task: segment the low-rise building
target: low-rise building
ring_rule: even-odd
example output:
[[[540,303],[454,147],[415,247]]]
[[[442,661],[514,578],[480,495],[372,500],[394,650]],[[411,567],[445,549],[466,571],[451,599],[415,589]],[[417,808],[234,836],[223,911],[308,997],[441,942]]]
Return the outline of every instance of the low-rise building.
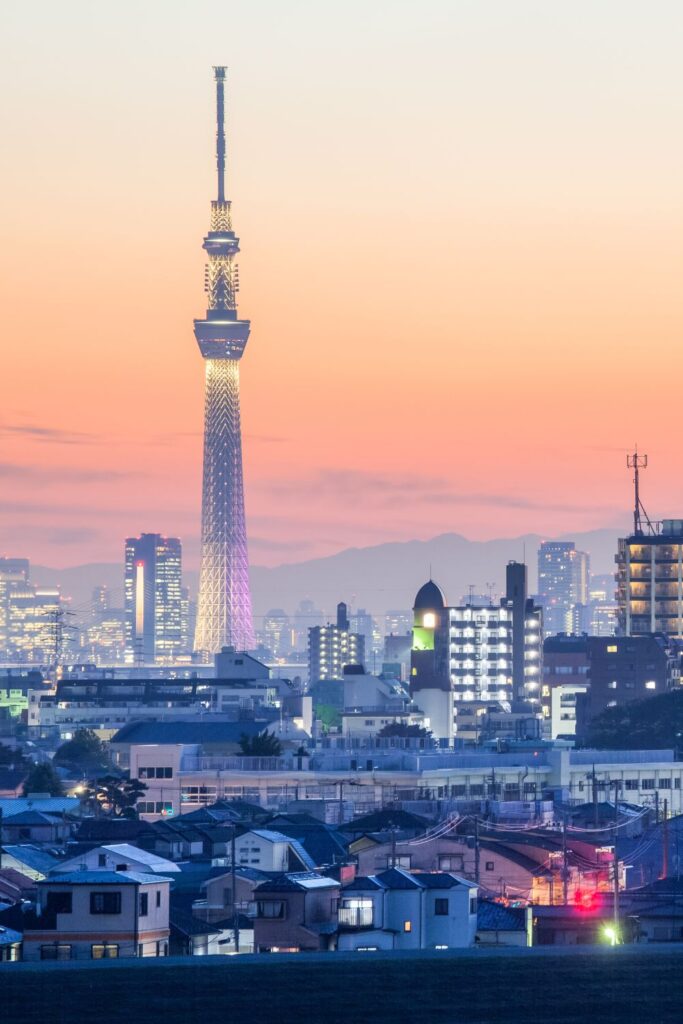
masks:
[[[313,872],[284,873],[259,885],[255,890],[254,943],[257,952],[281,952],[324,951],[335,949],[338,920],[337,913],[341,886],[338,881]]]
[[[339,929],[338,950],[392,949],[399,950],[465,948],[474,944],[477,927],[477,886],[449,872],[425,872],[413,874],[399,868],[391,868],[377,875],[359,876],[342,891],[339,909]]]
[[[56,876],[39,884],[39,902],[36,912],[26,912],[23,946],[23,960],[52,960],[105,959],[121,957],[155,957],[168,955],[169,927],[169,889],[172,878],[134,872],[98,871],[85,870]]]

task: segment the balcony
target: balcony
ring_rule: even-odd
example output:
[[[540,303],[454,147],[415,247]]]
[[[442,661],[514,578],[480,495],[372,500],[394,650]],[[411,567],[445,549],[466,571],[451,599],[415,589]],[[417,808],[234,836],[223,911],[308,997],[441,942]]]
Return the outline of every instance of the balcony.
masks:
[[[338,921],[340,929],[350,929],[373,928],[373,906],[368,907],[354,908],[340,908],[338,912]]]

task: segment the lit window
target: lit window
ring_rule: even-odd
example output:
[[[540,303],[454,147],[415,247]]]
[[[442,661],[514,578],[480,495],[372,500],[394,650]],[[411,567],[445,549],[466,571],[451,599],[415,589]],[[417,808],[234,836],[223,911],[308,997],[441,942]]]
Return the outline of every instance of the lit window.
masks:
[[[405,921],[404,920],[403,929],[406,934],[407,933],[411,932],[412,928],[412,922],[409,920]]]
[[[611,645],[607,646],[607,653],[617,653],[618,649],[617,645]]]
[[[648,690],[652,690],[656,689],[656,683],[654,680],[650,680],[645,683],[645,688]]]
[[[436,617],[435,613],[431,612],[426,612],[423,616],[423,628],[435,628],[436,624]]]

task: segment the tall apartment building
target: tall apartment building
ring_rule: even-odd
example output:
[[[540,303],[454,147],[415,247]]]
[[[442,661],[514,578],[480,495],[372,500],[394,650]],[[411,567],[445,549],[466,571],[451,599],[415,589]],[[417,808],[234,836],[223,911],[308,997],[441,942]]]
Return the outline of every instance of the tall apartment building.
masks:
[[[125,574],[124,585],[126,650],[125,659],[128,664],[172,663],[182,652],[183,634],[182,581],[182,566],[181,543],[177,538],[165,538],[158,534],[143,534],[138,538],[127,538],[125,545]]]
[[[577,551],[574,542],[552,542],[542,542],[538,551],[538,598],[543,607],[544,621],[544,631],[546,636],[564,632],[571,632],[576,618],[575,606],[586,606],[589,599],[590,567],[589,555],[585,552]]]
[[[683,519],[664,519],[658,531],[634,533],[618,541],[617,566],[617,621],[619,634],[628,636],[659,632],[679,638],[683,638]]]
[[[450,741],[455,737],[457,705],[467,702],[503,702],[509,705],[521,701],[534,705],[539,703],[542,659],[541,640],[542,619],[540,610],[526,595],[526,567],[512,562],[508,572],[506,596],[497,604],[448,606],[441,589],[431,580],[420,589],[415,600],[410,682],[411,696],[430,721],[430,729],[437,738]]]
[[[337,623],[311,627],[308,633],[308,663],[310,684],[322,680],[331,680],[342,679],[345,665],[364,665],[365,650],[364,645],[364,637],[351,631],[348,617],[347,606],[342,602],[337,607]]]

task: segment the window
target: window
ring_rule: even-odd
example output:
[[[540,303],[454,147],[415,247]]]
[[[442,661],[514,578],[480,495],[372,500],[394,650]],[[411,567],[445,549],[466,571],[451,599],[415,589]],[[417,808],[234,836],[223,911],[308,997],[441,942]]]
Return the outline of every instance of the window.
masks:
[[[470,915],[477,915],[477,897],[471,894],[469,902],[469,907]]]
[[[637,779],[626,779],[624,784],[626,790],[638,790],[639,787]]]
[[[438,862],[440,871],[463,871],[463,855],[440,855]]]
[[[92,892],[90,895],[90,914],[121,914],[121,892]]]
[[[408,933],[412,931],[412,923],[410,920],[406,920],[403,924],[403,932]]]
[[[46,907],[47,911],[56,914],[68,914],[72,913],[72,892],[49,892],[47,895]]]
[[[107,859],[106,854],[99,854],[98,857],[98,867],[103,868],[101,867],[106,867],[106,863]]]
[[[434,914],[437,916],[447,916],[449,912],[449,902],[447,898],[436,898],[434,906]]]
[[[485,864],[485,870],[488,871],[494,871],[495,867],[495,866],[493,861],[486,861]]]
[[[139,897],[139,916],[143,917],[148,915],[148,911],[149,897],[147,892],[142,892]]]
[[[667,790],[671,789],[671,778],[660,778],[658,781],[658,789],[663,790]]]
[[[641,779],[641,790],[655,790],[655,779]]]
[[[157,908],[161,907],[161,890],[157,890],[156,893],[156,906]]]
[[[60,961],[71,960],[72,945],[54,943],[40,946],[40,960],[56,960]]]
[[[119,954],[119,946],[116,944],[103,943],[99,944],[93,944],[91,947],[91,959],[101,959],[118,958]]]
[[[681,781],[680,777],[676,777],[674,780],[674,789],[680,790],[681,788]]]
[[[606,649],[608,654],[609,653],[617,653],[618,649],[617,645],[608,645]]]
[[[257,906],[258,916],[262,918],[284,918],[285,914],[285,906],[284,901],[258,901]]]
[[[652,680],[648,681],[647,680],[644,687],[648,690],[655,690],[656,688],[656,681]]]
[[[617,689],[618,684],[616,680],[612,680],[608,685],[608,689]]]

